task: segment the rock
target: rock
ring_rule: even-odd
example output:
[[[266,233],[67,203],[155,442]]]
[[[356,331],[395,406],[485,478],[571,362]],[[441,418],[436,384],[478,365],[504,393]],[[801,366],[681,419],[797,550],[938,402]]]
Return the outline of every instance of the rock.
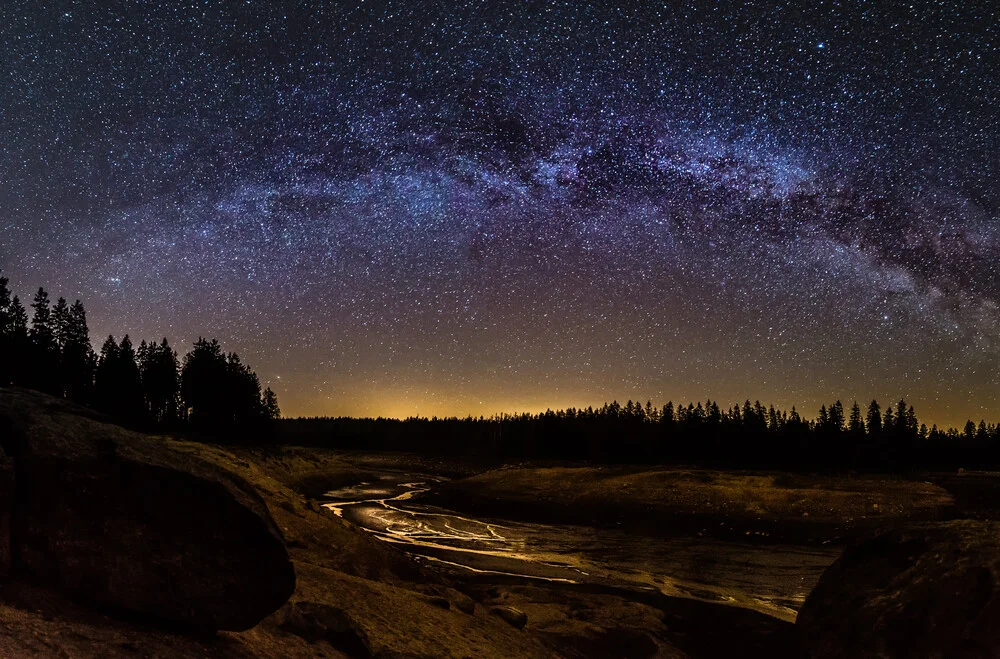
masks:
[[[476,606],[475,601],[467,595],[454,589],[448,588],[448,596],[449,600],[456,609],[467,614],[474,614]]]
[[[816,659],[832,657],[863,657],[896,658],[922,656],[1000,657],[1000,599],[997,588],[1000,577],[1000,524],[974,521],[954,521],[894,530],[849,548],[823,575],[800,611],[796,625],[806,656]]]
[[[215,629],[242,630],[252,627],[287,601],[295,587],[295,573],[285,547],[264,503],[250,485],[235,475],[175,448],[167,440],[131,432],[110,424],[89,410],[32,391],[0,389],[0,445],[13,458],[16,485],[10,536],[15,569],[26,571],[38,580],[81,599],[167,621]]]
[[[694,610],[694,616],[711,629],[706,636],[733,639],[741,638],[740,624],[735,624],[733,614],[751,613],[735,607],[714,606],[689,600],[659,599],[656,605],[631,601],[618,595],[606,594],[567,589],[554,584],[510,585],[495,598],[489,596],[487,588],[482,588],[476,594],[488,600],[485,605],[496,609],[509,608],[515,611],[528,611],[532,624],[521,635],[539,637],[550,649],[552,656],[645,659],[686,659],[689,655],[673,643],[672,637],[686,644],[695,643],[695,652],[689,656],[704,657],[784,657],[792,655],[770,651],[777,648],[760,648],[739,640],[726,647],[697,645],[697,638],[704,634],[691,628],[689,622],[677,619],[666,621],[666,612],[671,606],[686,616]],[[718,629],[726,629],[726,634],[719,634]]]
[[[473,614],[475,610],[476,604],[472,598],[458,590],[438,584],[428,583],[422,583],[417,586],[417,590],[427,596],[427,601],[435,606],[446,610],[450,610],[454,609],[467,614]]]
[[[367,636],[361,627],[354,622],[346,612],[331,605],[305,601],[295,601],[285,606],[278,615],[278,625],[284,630],[294,634],[312,643],[325,641],[335,648],[352,657],[370,657],[371,652]]]
[[[581,656],[623,659],[687,659],[687,655],[676,648],[658,641],[642,630],[627,628],[616,628],[606,629],[590,625],[580,625],[576,627],[566,625],[572,632],[564,635],[548,634],[555,641],[554,646],[560,649],[575,649]]]
[[[528,619],[526,613],[512,606],[494,606],[489,609],[490,613],[500,618],[517,629],[523,629],[526,625]]]
[[[439,608],[446,610],[451,610],[451,602],[447,599],[443,597],[431,596],[427,598],[428,603]]]

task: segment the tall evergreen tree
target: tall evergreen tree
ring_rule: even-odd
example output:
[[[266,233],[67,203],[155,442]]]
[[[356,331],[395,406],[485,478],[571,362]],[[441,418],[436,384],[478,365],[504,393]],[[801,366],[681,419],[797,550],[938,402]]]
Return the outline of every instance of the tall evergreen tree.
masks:
[[[35,345],[55,345],[55,334],[51,307],[48,294],[43,288],[39,288],[35,295],[32,305],[33,315],[29,335]]]
[[[856,438],[863,437],[865,434],[865,427],[860,406],[856,401],[854,401],[851,408],[848,424],[848,430],[850,434]]]
[[[13,325],[13,303],[8,278],[0,276],[0,386],[7,386],[13,383],[13,347],[12,343]]]
[[[31,340],[32,352],[31,358],[32,374],[32,385],[39,390],[55,395],[62,396],[61,379],[59,375],[59,349],[56,340],[54,322],[48,294],[43,288],[39,288],[32,303],[33,315],[29,336]]]
[[[12,294],[9,285],[9,279],[0,273],[0,332],[8,332],[12,321],[10,314],[11,314]]]
[[[254,372],[234,353],[224,354],[217,340],[209,341],[201,337],[185,356],[181,372],[181,394],[184,406],[189,412],[193,428],[215,435],[220,438],[257,441],[260,430],[260,422],[266,418],[259,380]]]
[[[123,420],[134,425],[142,425],[148,421],[140,373],[134,348],[129,335],[126,334],[119,345],[117,355],[118,362],[117,371],[120,406],[118,416]]]
[[[881,408],[877,401],[873,399],[869,405],[866,420],[866,428],[870,437],[876,437],[881,434],[882,426],[882,421]]]
[[[179,367],[176,352],[171,349],[167,339],[163,338],[159,345],[155,342],[143,343],[138,354],[143,390],[148,410],[153,421],[158,424],[168,426],[176,424],[178,420],[180,381]]]
[[[896,408],[896,428],[899,435],[904,437],[907,433],[908,427],[907,406],[904,399],[900,399]]]
[[[118,358],[118,344],[114,337],[109,335],[102,346],[95,373],[95,405],[97,409],[110,415],[116,415],[119,409],[117,368]]]
[[[16,294],[11,301],[9,345],[10,382],[17,386],[27,387],[32,385],[32,346],[29,334],[28,321],[28,313]]]
[[[104,342],[95,375],[95,397],[98,408],[124,423],[135,426],[144,425],[147,420],[145,404],[141,380],[133,346],[127,334],[118,344],[111,335]]]
[[[884,433],[891,434],[895,427],[895,420],[893,408],[890,403],[886,408],[883,414],[882,423],[882,429]]]
[[[817,419],[817,427],[821,429],[825,430],[829,429],[830,424],[830,420],[829,413],[827,409],[825,404],[820,407]]]
[[[236,353],[230,353],[227,358],[227,380],[225,389],[227,396],[226,406],[232,426],[249,428],[256,422],[263,418],[264,414],[261,405],[262,395],[258,377],[248,366],[244,364]]]
[[[82,404],[92,404],[94,393],[94,371],[96,364],[96,358],[91,344],[85,310],[81,301],[77,300],[67,311],[65,325],[61,331],[62,339],[61,359],[64,389],[67,397]]]
[[[770,405],[768,409],[768,429],[773,432],[778,430],[780,423],[780,418],[774,406]]]
[[[705,420],[712,427],[716,426],[721,423],[722,417],[721,411],[716,401],[711,401],[706,404]]]
[[[218,341],[199,338],[192,349],[184,357],[181,375],[181,397],[192,427],[213,431],[225,427],[225,415],[221,408],[221,399],[226,378],[226,361]]]
[[[262,398],[262,403],[261,403],[265,418],[269,420],[279,420],[281,415],[276,393],[269,387],[265,389]]]
[[[843,430],[845,420],[843,404],[839,399],[830,407],[829,414],[829,423],[831,431],[839,432]]]
[[[909,435],[914,436],[919,434],[919,423],[915,414],[915,410],[911,404],[906,413],[906,428]]]
[[[676,420],[673,401],[668,401],[663,407],[660,418],[660,423],[671,430]]]
[[[56,344],[60,351],[64,348],[70,331],[70,313],[69,306],[65,298],[60,297],[52,310],[52,328],[53,334]]]
[[[57,368],[54,376],[57,381],[53,387],[58,388],[57,395],[66,396],[66,382],[67,378],[66,367],[63,353],[66,339],[69,329],[69,307],[65,298],[60,297],[52,310],[52,328],[57,354]]]

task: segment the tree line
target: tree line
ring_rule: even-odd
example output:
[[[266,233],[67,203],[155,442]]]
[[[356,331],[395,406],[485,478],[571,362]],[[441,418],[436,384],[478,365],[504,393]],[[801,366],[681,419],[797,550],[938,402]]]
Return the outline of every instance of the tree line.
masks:
[[[962,429],[929,427],[919,421],[912,406],[902,400],[883,408],[875,399],[863,407],[855,401],[847,410],[840,400],[821,407],[815,418],[804,418],[795,407],[785,410],[749,401],[723,409],[716,400],[696,404],[655,406],[650,402],[608,403],[599,408],[551,410],[538,414],[501,415],[492,417],[383,419],[322,418],[282,420],[278,430],[281,442],[349,449],[392,450],[489,459],[530,459],[616,463],[670,463],[725,467],[802,469],[852,469],[895,470],[913,467],[982,466],[1000,464],[1000,426],[969,421]]]
[[[262,391],[258,377],[234,352],[226,353],[218,341],[199,338],[181,360],[166,338],[157,341],[141,341],[137,348],[127,334],[119,340],[110,335],[96,353],[91,343],[85,308],[79,299],[71,305],[61,296],[53,305],[45,288],[39,288],[30,304],[31,316],[17,295],[12,295],[7,278],[0,276],[0,386],[18,386],[37,390],[102,411],[123,424],[140,429],[189,429],[231,441],[255,441],[273,433],[274,421],[281,417],[277,397],[269,387]]]
[[[189,429],[231,442],[269,441],[336,448],[402,451],[493,459],[542,459],[620,463],[684,463],[733,467],[897,469],[920,466],[1000,466],[1000,425],[969,421],[960,429],[927,427],[903,399],[884,408],[875,400],[863,407],[855,401],[847,410],[841,401],[822,406],[814,418],[805,418],[793,407],[788,411],[749,400],[723,409],[717,401],[657,406],[630,401],[532,414],[507,414],[490,417],[385,419],[327,418],[281,420],[276,394],[268,387],[262,391],[258,376],[234,353],[225,353],[219,341],[199,338],[181,360],[166,338],[134,345],[129,336],[106,338],[97,354],[91,344],[85,308],[79,300],[71,305],[62,297],[53,304],[43,287],[34,294],[30,315],[18,296],[12,295],[7,278],[0,276],[0,386],[28,387],[91,407],[138,429]]]

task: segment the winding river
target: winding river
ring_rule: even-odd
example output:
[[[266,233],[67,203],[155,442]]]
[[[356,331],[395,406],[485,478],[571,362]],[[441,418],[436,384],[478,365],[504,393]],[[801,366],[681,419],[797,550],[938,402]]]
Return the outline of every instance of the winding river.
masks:
[[[421,503],[413,498],[444,480],[427,474],[385,473],[380,479],[328,492],[325,505],[337,515],[412,554],[418,560],[434,562],[453,569],[520,579],[596,585],[629,590],[657,590],[668,596],[684,597],[748,608],[791,622],[823,570],[840,554],[836,548],[748,544],[692,538],[651,538],[623,531],[566,525],[540,524],[476,518]]]

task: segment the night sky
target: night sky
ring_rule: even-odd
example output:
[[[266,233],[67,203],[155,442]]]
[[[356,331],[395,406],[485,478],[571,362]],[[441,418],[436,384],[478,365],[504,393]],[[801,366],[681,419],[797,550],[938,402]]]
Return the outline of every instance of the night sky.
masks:
[[[462,415],[600,404],[606,400],[718,400],[725,405],[750,397],[815,414],[821,402],[906,398],[929,424],[1000,418],[1000,9],[992,2],[673,3],[642,8],[587,2],[344,2],[85,0],[7,0],[1,13],[0,267],[24,299],[38,286],[87,305],[95,345],[108,333],[141,339],[168,336],[183,353],[198,335],[217,337],[242,356],[279,395],[285,415]]]

